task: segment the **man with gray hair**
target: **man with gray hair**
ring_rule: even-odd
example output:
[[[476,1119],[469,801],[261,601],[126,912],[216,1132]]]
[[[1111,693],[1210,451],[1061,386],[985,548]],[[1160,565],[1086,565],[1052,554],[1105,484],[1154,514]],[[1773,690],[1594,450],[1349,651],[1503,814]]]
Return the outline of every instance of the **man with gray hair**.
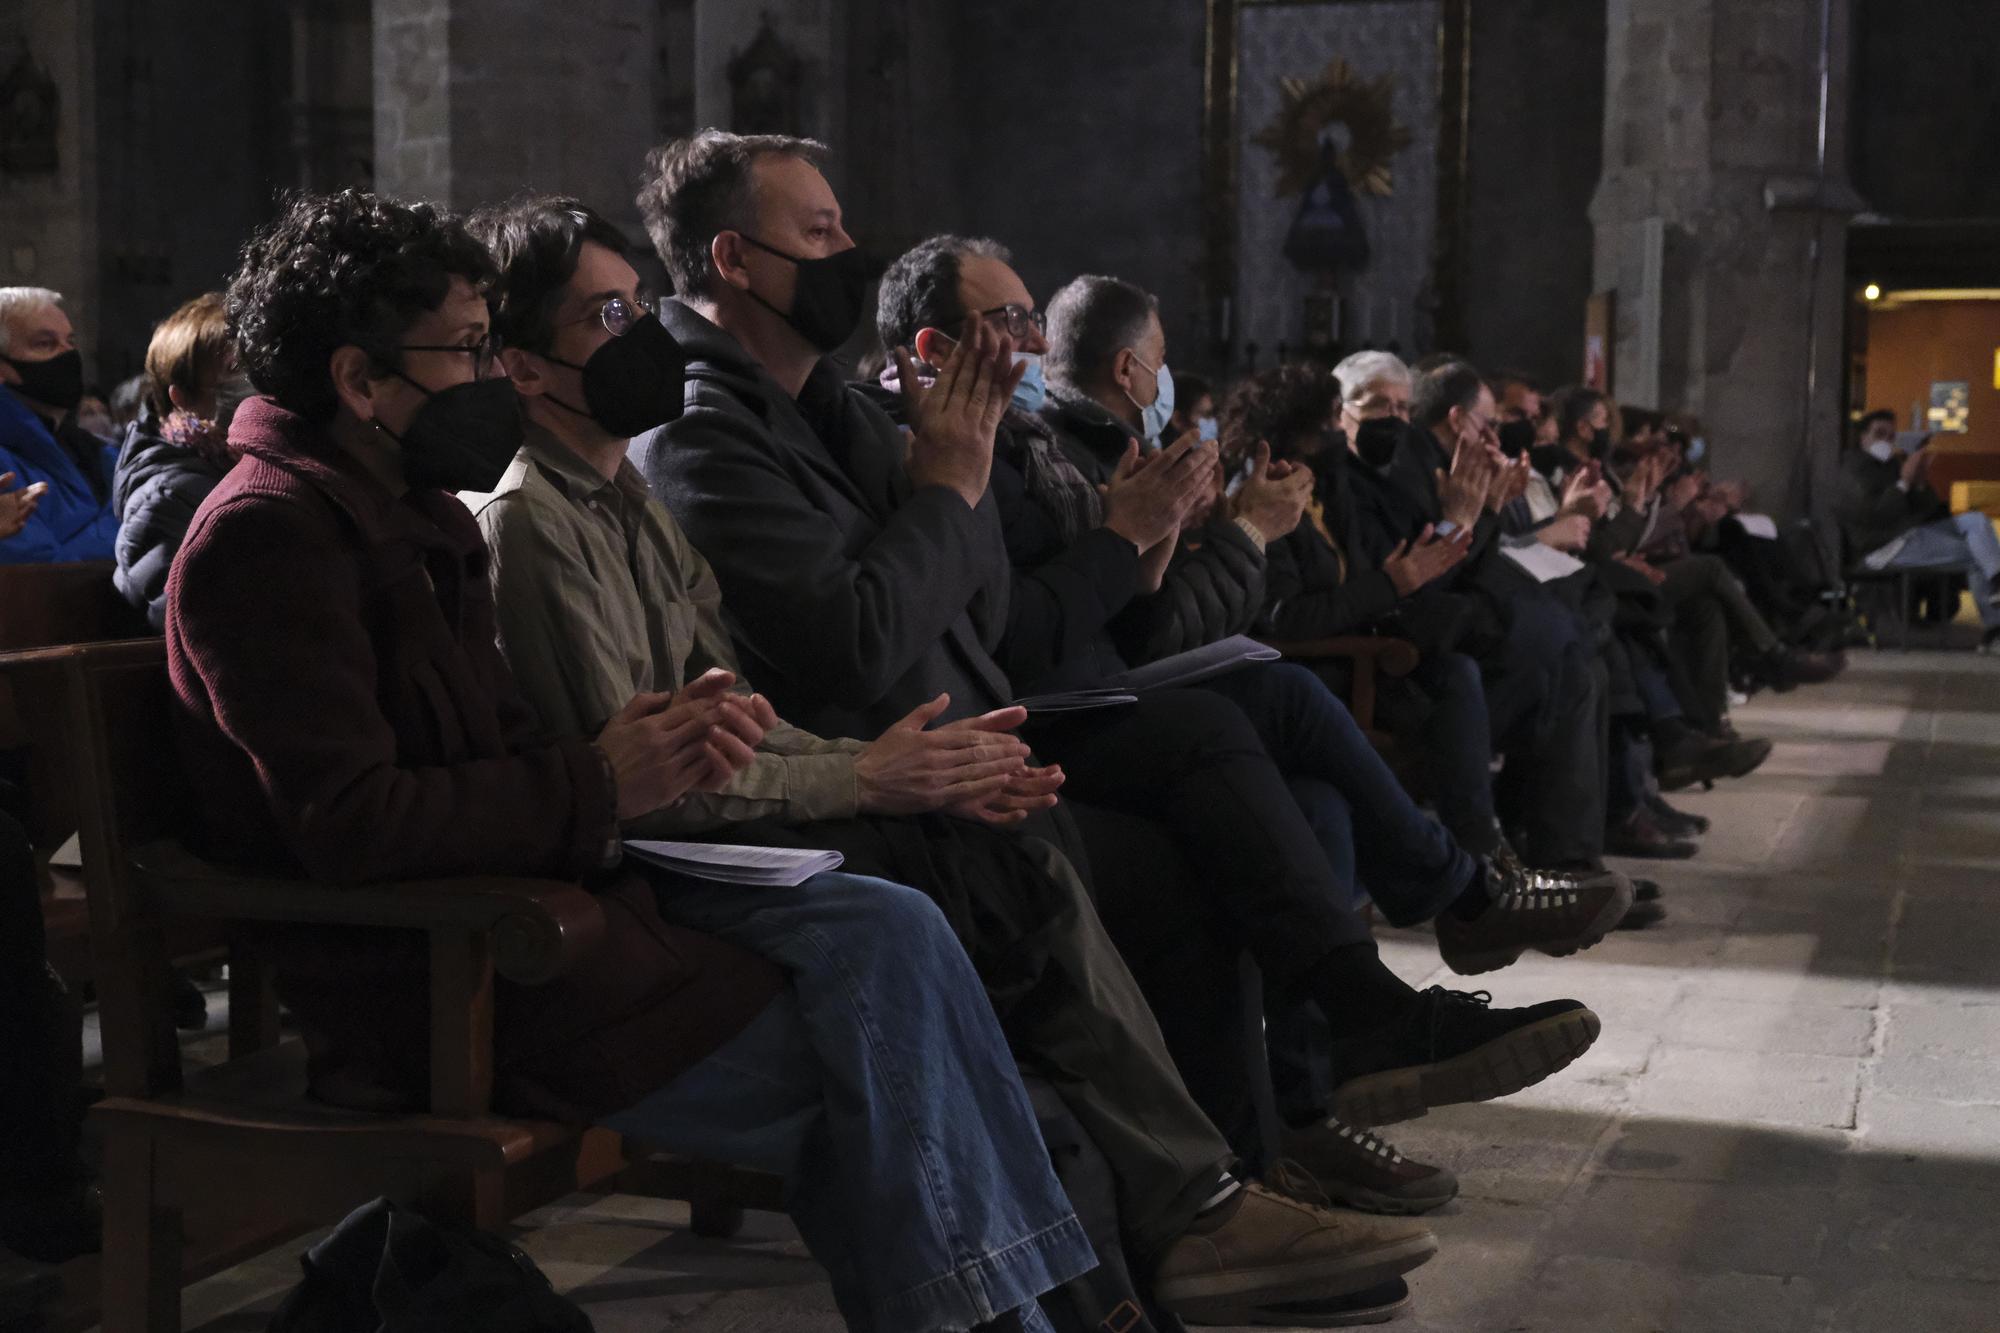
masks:
[[[0,564],[110,560],[119,519],[111,503],[111,480],[117,450],[78,426],[74,414],[84,392],[83,361],[58,293],[41,287],[0,287]]]

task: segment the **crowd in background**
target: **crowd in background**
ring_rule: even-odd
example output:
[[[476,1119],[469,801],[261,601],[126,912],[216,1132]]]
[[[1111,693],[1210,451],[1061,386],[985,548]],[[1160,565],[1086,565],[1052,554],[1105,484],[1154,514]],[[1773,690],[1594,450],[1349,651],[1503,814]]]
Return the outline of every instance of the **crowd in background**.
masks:
[[[495,1092],[501,1110],[607,1124],[640,1141],[784,1174],[789,1209],[856,1329],[1091,1328],[1126,1306],[1138,1323],[1325,1324],[1393,1313],[1439,1240],[1413,1217],[1449,1201],[1457,1180],[1369,1132],[1445,1104],[1490,1100],[1561,1072],[1601,1031],[1578,999],[1498,1009],[1485,991],[1414,990],[1378,958],[1370,922],[1431,929],[1451,970],[1475,976],[1661,920],[1671,890],[1603,858],[1691,858],[1709,824],[1667,794],[1752,773],[1772,748],[1731,725],[1733,704],[1837,676],[1854,629],[1837,566],[1711,467],[1702,424],[1439,354],[1412,365],[1379,350],[1211,380],[1173,369],[1155,294],[1104,275],[1033,293],[997,240],[940,234],[885,265],[853,243],[811,141],[706,131],[652,153],[638,203],[671,293],[643,292],[625,238],[585,201],[530,195],[468,217],[361,193],[294,196],[248,244],[226,291],[194,297],[157,327],[140,382],[96,403],[56,292],[0,290],[0,562],[114,560],[116,587],[164,636],[202,856],[335,883],[485,873],[583,877],[612,922],[593,965],[546,988],[503,988]],[[415,1106],[423,1099],[422,962],[405,939],[360,933],[268,940],[284,1003],[309,1038],[312,1094],[341,1106]],[[1953,515],[1926,483],[1926,451],[1872,416],[1843,464],[1840,529],[1851,562],[1959,569],[1987,626],[2000,623],[2000,552],[1984,519]],[[45,1258],[93,1245],[90,1183],[76,1152],[73,1071],[14,1103],[0,1241]],[[797,884],[748,890],[658,869],[621,850],[627,836],[836,849],[845,863]],[[22,1059],[65,1069],[46,968],[8,955]],[[1351,713],[1358,662],[1389,638],[1415,646],[1415,669],[1376,678],[1369,731]],[[884,353],[859,383],[833,357],[872,321]],[[1246,638],[1279,646],[1288,661],[1246,657]]]

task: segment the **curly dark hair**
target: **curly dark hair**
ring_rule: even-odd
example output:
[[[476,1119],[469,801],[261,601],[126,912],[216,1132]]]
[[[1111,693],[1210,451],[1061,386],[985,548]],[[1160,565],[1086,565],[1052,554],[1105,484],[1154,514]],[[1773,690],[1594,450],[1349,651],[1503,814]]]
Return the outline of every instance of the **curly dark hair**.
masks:
[[[394,344],[414,319],[441,306],[453,277],[464,277],[483,293],[496,276],[491,258],[456,217],[428,203],[408,204],[351,188],[336,194],[293,193],[282,200],[279,216],[251,236],[227,289],[226,314],[242,367],[258,390],[312,422],[330,422],[338,405],[328,366],[333,351],[348,344],[362,348],[387,372],[401,361]]]
[[[1218,433],[1224,449],[1233,456],[1245,453],[1261,439],[1270,445],[1274,460],[1295,459],[1301,455],[1300,442],[1328,427],[1341,397],[1341,383],[1331,370],[1318,364],[1291,363],[1260,371],[1235,386],[1227,395],[1219,414]]]

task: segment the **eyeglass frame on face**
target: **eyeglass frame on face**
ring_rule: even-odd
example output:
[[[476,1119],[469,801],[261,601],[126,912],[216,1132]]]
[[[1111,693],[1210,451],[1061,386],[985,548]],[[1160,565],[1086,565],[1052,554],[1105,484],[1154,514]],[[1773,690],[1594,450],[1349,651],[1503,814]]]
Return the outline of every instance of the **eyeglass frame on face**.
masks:
[[[558,325],[558,330],[597,319],[613,337],[621,337],[639,322],[653,313],[653,304],[637,296],[629,299],[615,295],[606,300],[594,311]],[[630,318],[620,317],[614,322],[613,307],[625,310]]]
[[[981,318],[990,320],[1002,315],[1001,326],[1005,332],[1017,340],[1026,338],[1031,328],[1036,335],[1046,336],[1047,315],[1039,310],[1030,310],[1016,303],[1007,303],[979,312]]]
[[[497,358],[501,345],[497,336],[490,334],[474,345],[394,344],[393,349],[398,352],[434,352],[467,354],[473,356],[473,380],[489,379],[491,371],[498,365]]]

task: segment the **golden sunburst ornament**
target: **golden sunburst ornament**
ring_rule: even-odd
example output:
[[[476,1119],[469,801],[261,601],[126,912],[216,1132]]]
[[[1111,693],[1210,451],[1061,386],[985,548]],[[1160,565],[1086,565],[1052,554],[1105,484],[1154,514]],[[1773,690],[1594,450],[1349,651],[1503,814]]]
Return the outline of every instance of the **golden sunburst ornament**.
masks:
[[[1392,158],[1414,140],[1411,131],[1395,122],[1392,107],[1394,75],[1371,80],[1360,77],[1343,58],[1335,57],[1314,81],[1286,76],[1279,80],[1282,105],[1274,120],[1251,138],[1253,143],[1272,152],[1279,169],[1276,194],[1281,197],[1301,194],[1315,184],[1324,169],[1320,141],[1326,129],[1339,124],[1347,130],[1348,144],[1335,161],[1353,191],[1385,197],[1393,194]]]

